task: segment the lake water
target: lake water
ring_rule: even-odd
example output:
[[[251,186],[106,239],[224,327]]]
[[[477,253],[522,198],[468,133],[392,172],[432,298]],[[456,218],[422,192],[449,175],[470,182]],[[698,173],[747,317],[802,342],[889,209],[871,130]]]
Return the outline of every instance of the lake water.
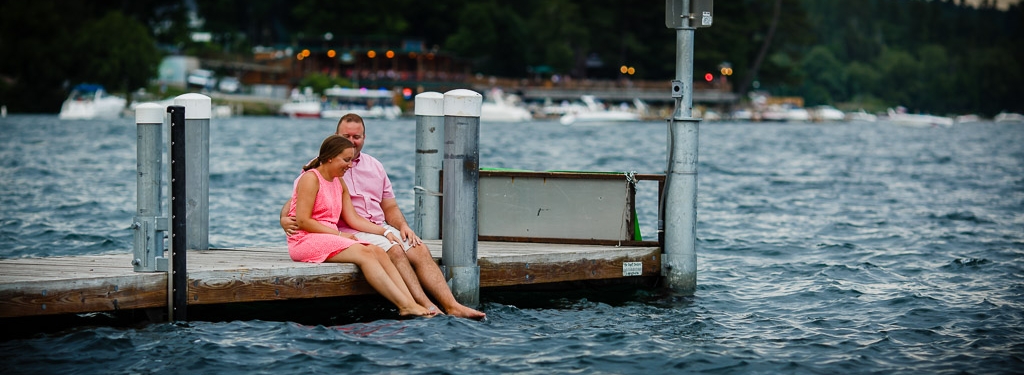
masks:
[[[947,128],[905,128],[883,123],[776,124],[706,123],[701,125],[698,188],[698,289],[692,298],[642,288],[531,294],[481,294],[486,322],[449,318],[396,320],[393,311],[376,299],[356,298],[316,303],[297,301],[269,308],[251,307],[182,324],[114,324],[107,314],[84,314],[77,325],[0,339],[0,373],[214,373],[218,374],[363,373],[529,374],[780,373],[810,374],[865,373],[1021,373],[1024,369],[1024,124],[977,123]],[[0,120],[0,258],[131,253],[132,235],[129,225],[135,212],[136,130],[131,118],[112,122],[59,122],[54,115],[12,115]],[[276,216],[301,165],[315,155],[321,139],[333,131],[334,121],[243,117],[213,120],[211,128],[210,243],[214,248],[285,244]],[[667,128],[664,122],[584,127],[538,122],[523,124],[483,124],[480,131],[481,166],[526,169],[664,172]],[[365,150],[387,166],[406,216],[412,219],[415,121],[369,121]],[[638,209],[645,239],[655,239],[656,197],[647,189],[640,192]],[[0,320],[6,333],[14,323]]]

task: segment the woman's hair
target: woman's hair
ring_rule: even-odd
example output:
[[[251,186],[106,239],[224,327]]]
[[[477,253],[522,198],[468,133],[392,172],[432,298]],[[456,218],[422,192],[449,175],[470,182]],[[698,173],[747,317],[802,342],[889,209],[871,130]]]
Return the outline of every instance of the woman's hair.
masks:
[[[353,143],[343,136],[335,135],[331,135],[324,140],[320,148],[319,155],[302,168],[305,171],[318,167],[323,163],[339,155],[346,149],[355,147]]]

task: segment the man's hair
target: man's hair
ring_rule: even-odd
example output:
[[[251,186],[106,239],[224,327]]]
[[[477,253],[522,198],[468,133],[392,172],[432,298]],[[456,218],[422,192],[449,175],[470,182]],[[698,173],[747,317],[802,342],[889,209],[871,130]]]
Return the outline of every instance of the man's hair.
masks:
[[[365,132],[365,124],[363,118],[357,114],[353,113],[347,113],[339,119],[336,129],[340,127],[343,122],[355,122],[363,125]]]

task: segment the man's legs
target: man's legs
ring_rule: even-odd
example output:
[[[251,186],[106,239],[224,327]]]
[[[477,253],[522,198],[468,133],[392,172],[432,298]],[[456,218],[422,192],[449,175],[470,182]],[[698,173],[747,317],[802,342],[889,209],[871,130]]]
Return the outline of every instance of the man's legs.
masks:
[[[417,277],[408,278],[404,273],[403,277],[406,281],[419,279],[415,289],[422,291],[424,289],[433,296],[447,313],[454,316],[473,319],[483,319],[486,315],[481,312],[462,305],[454,297],[440,269],[425,244],[421,244],[411,248],[403,254],[402,260],[396,260],[398,253],[402,253],[401,246],[393,247],[389,254],[395,264],[411,264]],[[410,290],[414,289],[413,285],[408,285]],[[413,294],[416,299],[416,293]]]
[[[396,244],[387,251],[388,256],[397,269],[413,297],[418,304],[425,306],[429,308],[436,307],[426,294],[418,279],[417,274],[402,248],[402,244]]]

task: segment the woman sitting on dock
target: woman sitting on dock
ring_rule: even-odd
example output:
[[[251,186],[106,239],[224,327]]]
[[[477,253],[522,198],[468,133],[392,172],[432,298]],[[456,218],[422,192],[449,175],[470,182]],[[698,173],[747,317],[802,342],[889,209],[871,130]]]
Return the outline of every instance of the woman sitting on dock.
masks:
[[[304,171],[296,181],[289,214],[296,217],[299,229],[288,237],[289,254],[294,261],[317,263],[328,262],[357,264],[371,286],[399,308],[400,316],[433,316],[436,312],[416,303],[393,263],[382,249],[367,242],[357,241],[352,234],[341,232],[337,229],[339,217],[351,227],[365,232],[385,234],[385,229],[356,214],[342,177],[351,164],[355,151],[354,144],[344,137],[332,134],[323,141],[318,157],[303,167]]]

